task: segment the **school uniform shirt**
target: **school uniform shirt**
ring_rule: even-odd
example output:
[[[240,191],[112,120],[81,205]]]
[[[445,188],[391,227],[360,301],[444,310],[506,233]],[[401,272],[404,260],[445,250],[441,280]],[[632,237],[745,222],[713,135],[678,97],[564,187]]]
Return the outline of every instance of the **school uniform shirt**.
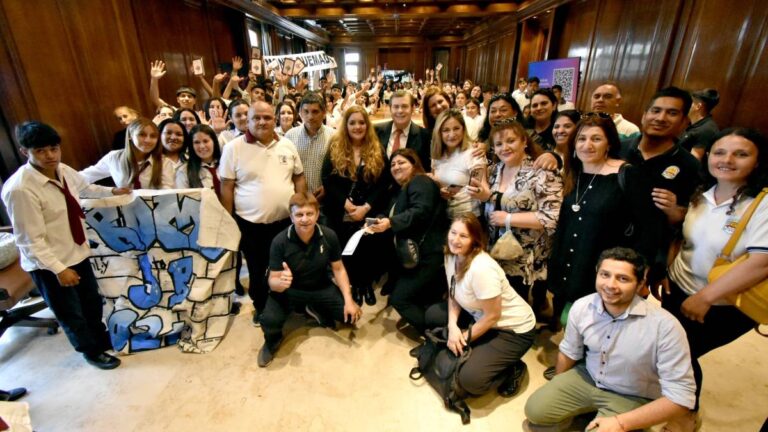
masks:
[[[289,217],[289,199],[295,193],[293,176],[302,174],[304,170],[300,157],[294,145],[284,137],[273,141],[266,146],[259,143],[247,143],[244,135],[233,140],[224,147],[220,162],[218,173],[222,182],[226,179],[235,181],[234,209],[237,215],[246,221],[264,224],[275,222]]]
[[[222,131],[218,136],[218,140],[221,151],[227,143],[233,140],[238,137],[243,135],[243,132],[236,128],[229,129]]]
[[[35,270],[49,270],[56,274],[89,258],[91,251],[87,240],[81,245],[75,244],[70,227],[65,197],[59,187],[64,187],[64,180],[69,191],[77,201],[81,194],[87,197],[97,198],[111,195],[111,188],[88,184],[79,173],[67,165],[60,163],[57,170],[59,181],[50,179],[28,163],[21,167],[7,180],[2,189],[2,199],[10,215],[14,231],[15,242],[20,251],[22,268],[28,272]],[[83,227],[85,233],[85,225],[82,221]]]
[[[125,187],[132,188],[133,185],[130,179],[129,167],[122,160],[122,155],[125,150],[115,150],[110,152],[102,158],[95,164],[79,172],[88,183],[94,183],[110,176],[117,187]],[[175,171],[173,162],[162,156],[162,166],[161,185],[160,189],[173,189],[175,182]],[[138,178],[141,185],[141,189],[152,189],[151,185],[152,167],[154,160],[149,156],[143,163],[149,164],[141,172]],[[139,167],[143,166],[140,162]]]
[[[503,270],[493,258],[487,252],[480,252],[472,261],[464,277],[460,280],[455,276],[456,262],[456,256],[452,254],[446,255],[444,261],[448,286],[455,284],[454,293],[454,300],[477,321],[482,318],[481,300],[486,300],[501,296],[501,315],[494,328],[504,330],[511,330],[517,333],[525,333],[535,328],[536,320],[533,311],[526,301],[521,298],[510,285]]]
[[[636,295],[626,311],[619,316],[613,317],[605,310],[602,298],[595,292],[576,301],[570,310],[564,338],[559,347],[560,352],[569,358],[578,361],[586,358],[584,366],[598,388],[622,394],[655,400],[663,396],[677,404],[692,409],[695,403],[695,385],[689,347],[685,332],[678,320],[667,311],[646,301]]]
[[[213,177],[208,168],[210,167],[215,169],[217,168],[215,163],[210,164],[206,163],[202,163],[199,172],[199,177],[203,187],[209,189],[214,189],[214,184]],[[190,188],[189,177],[187,170],[188,168],[188,163],[184,163],[176,172],[176,182],[175,184],[177,189],[185,189]]]
[[[683,245],[669,269],[669,275],[687,295],[694,295],[707,285],[707,275],[747,209],[755,198],[749,197],[740,199],[731,215],[727,214],[733,199],[718,204],[714,202],[714,186],[701,195],[697,202],[690,205],[683,225]],[[768,253],[768,200],[764,199],[755,210],[732,253],[733,259],[746,253]],[[729,304],[722,300],[718,305]]]
[[[433,159],[432,164],[433,170],[436,178],[442,186],[455,185],[462,186],[461,190],[452,197],[447,203],[447,214],[449,219],[453,219],[454,216],[467,213],[472,213],[480,217],[480,201],[472,199],[466,189],[466,184],[468,186],[472,170],[481,169],[487,166],[487,161],[481,157],[474,157],[472,154],[473,150],[471,147],[463,151],[457,149],[452,154],[444,154],[440,159]]]
[[[476,117],[472,118],[465,114],[463,115],[465,122],[466,126],[469,137],[473,140],[477,140],[479,132],[482,128],[484,121],[485,117],[479,114]]]

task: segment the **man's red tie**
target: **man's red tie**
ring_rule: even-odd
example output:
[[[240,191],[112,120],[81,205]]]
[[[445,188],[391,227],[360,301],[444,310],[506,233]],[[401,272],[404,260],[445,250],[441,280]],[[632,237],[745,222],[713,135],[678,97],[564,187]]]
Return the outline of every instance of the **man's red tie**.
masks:
[[[220,180],[218,177],[216,169],[217,168],[210,166],[205,167],[207,168],[211,175],[213,179],[213,183],[215,194],[216,192],[217,197],[220,197],[221,185]]]
[[[401,145],[401,136],[403,133],[403,131],[399,129],[396,129],[395,134],[395,138],[392,149],[392,153],[396,152],[400,147]]]
[[[67,209],[68,220],[72,236],[74,240],[78,245],[82,245],[85,241],[85,235],[81,219],[85,219],[85,216],[78,202],[70,192],[67,186],[65,178],[63,181],[63,188],[56,183],[51,181],[64,195]]]
[[[139,189],[141,189],[140,176],[143,171],[151,164],[148,161],[143,163],[135,177],[133,181],[133,188],[134,190]]]

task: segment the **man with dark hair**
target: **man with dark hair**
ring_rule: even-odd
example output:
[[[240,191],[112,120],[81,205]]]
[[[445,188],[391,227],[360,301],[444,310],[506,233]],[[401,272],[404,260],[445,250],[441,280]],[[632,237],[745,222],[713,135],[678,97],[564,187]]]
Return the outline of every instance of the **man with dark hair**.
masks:
[[[562,86],[555,84],[557,85],[553,85],[551,89],[557,99],[558,103],[557,109],[559,113],[560,112],[568,110],[574,110],[575,106],[572,102],[565,100],[563,96],[563,90]]]
[[[307,92],[301,100],[297,109],[302,123],[286,132],[285,137],[295,145],[304,167],[308,190],[314,194],[318,199],[322,199],[323,193],[321,174],[323,161],[334,132],[332,128],[323,124],[326,113],[326,106],[323,96],[316,92]]]
[[[592,93],[590,109],[594,112],[603,112],[611,116],[621,139],[633,137],[640,134],[640,130],[638,126],[623,117],[619,111],[622,98],[621,90],[617,84],[613,82],[605,82],[596,88]]]
[[[414,99],[411,93],[405,90],[398,90],[393,93],[390,102],[390,109],[392,120],[375,124],[374,128],[388,159],[393,152],[401,148],[411,148],[417,153],[426,172],[431,171],[430,145],[432,140],[426,129],[412,122]]]
[[[258,354],[257,362],[259,367],[266,367],[273,359],[282,339],[283,326],[289,313],[294,310],[305,312],[322,326],[333,328],[336,321],[354,323],[359,319],[362,313],[358,305],[353,301],[349,279],[341,258],[341,246],[335,232],[328,227],[317,224],[319,213],[319,203],[313,195],[305,192],[293,194],[289,201],[291,225],[273,238],[270,250],[268,283],[271,289],[261,321],[265,342]]]
[[[690,124],[680,136],[679,145],[693,154],[697,159],[701,160],[708,147],[713,141],[719,130],[718,126],[711,116],[711,111],[716,107],[719,102],[719,94],[717,90],[709,88],[691,93],[693,102],[688,113],[688,117]]]
[[[102,301],[89,259],[91,251],[85,234],[84,217],[78,198],[81,194],[96,197],[130,193],[126,188],[109,188],[88,184],[79,173],[61,162],[61,137],[51,126],[37,121],[28,121],[17,126],[15,132],[21,153],[28,158],[28,162],[17,170],[2,187],[2,198],[11,217],[16,244],[20,251],[22,268],[29,273],[76,351],[82,353],[88,363],[101,369],[112,369],[120,366],[120,360],[106,353],[111,347],[110,337],[102,320]]]
[[[635,251],[625,248],[613,248],[603,252],[597,262],[596,293],[578,299],[570,310],[564,338],[560,344],[555,377],[531,395],[526,403],[524,429],[530,431],[548,431],[559,430],[575,416],[597,410],[597,415],[586,428],[590,430],[626,431],[643,429],[685,415],[695,404],[695,385],[686,335],[681,325],[669,312],[643,299],[637,294],[644,286],[647,266],[644,258]]]
[[[540,84],[540,80],[537,76],[532,76],[527,79],[527,84],[526,95],[528,99],[532,99],[533,93],[537,91],[539,88]]]
[[[684,219],[690,198],[697,186],[701,183],[699,161],[675,142],[685,123],[686,115],[691,105],[691,98],[687,91],[674,87],[667,87],[657,92],[652,98],[642,118],[642,135],[622,141],[620,157],[635,167],[642,182],[639,189],[643,195],[636,199],[650,199],[655,207],[662,213],[658,215],[658,223],[663,224],[666,219],[666,226],[662,228],[663,238],[659,239],[659,246],[656,256],[647,257],[651,262],[651,273],[648,279],[652,289],[664,278],[665,273],[668,247],[676,231]]]

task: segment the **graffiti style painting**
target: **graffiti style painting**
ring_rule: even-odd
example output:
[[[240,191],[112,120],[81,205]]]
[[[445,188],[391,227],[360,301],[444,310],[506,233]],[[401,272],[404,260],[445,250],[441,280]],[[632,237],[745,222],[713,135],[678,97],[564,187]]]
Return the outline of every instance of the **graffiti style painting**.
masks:
[[[240,237],[236,223],[221,205],[212,190],[190,189],[169,191],[140,190],[131,195],[81,201],[85,210],[88,237],[92,251],[91,262],[100,290],[107,303],[107,324],[114,349],[123,353],[143,351],[177,343],[183,351],[201,353],[213,351],[226,332],[235,282],[235,255]]]

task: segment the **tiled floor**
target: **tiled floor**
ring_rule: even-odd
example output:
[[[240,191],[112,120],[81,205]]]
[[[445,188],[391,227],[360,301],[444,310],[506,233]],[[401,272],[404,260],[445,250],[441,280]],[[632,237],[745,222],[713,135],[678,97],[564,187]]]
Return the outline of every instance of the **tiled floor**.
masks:
[[[174,347],[122,357],[124,365],[113,371],[100,371],[86,364],[70,347],[63,333],[48,337],[43,330],[12,328],[0,340],[0,389],[24,385],[31,392],[23,400],[30,404],[33,425],[37,431],[279,431],[498,431],[518,431],[523,418],[524,401],[542,383],[544,348],[537,346],[524,357],[531,373],[527,388],[515,398],[504,399],[493,394],[471,401],[472,423],[463,427],[458,416],[443,409],[435,393],[423,382],[412,382],[407,375],[414,362],[407,352],[414,344],[395,329],[397,314],[380,299],[378,306],[366,307],[363,321],[357,329],[343,328],[335,332],[312,325],[300,315],[288,322],[293,328],[272,364],[266,369],[257,368],[255,358],[263,340],[262,333],[250,324],[251,306],[245,304],[239,316],[234,317],[227,337],[215,351],[207,355],[183,354]],[[768,412],[768,343],[753,332],[729,346],[704,357],[705,384],[703,400],[704,430],[711,432],[758,431]],[[548,342],[550,334],[541,334],[538,343]],[[553,350],[554,343],[542,343]]]

